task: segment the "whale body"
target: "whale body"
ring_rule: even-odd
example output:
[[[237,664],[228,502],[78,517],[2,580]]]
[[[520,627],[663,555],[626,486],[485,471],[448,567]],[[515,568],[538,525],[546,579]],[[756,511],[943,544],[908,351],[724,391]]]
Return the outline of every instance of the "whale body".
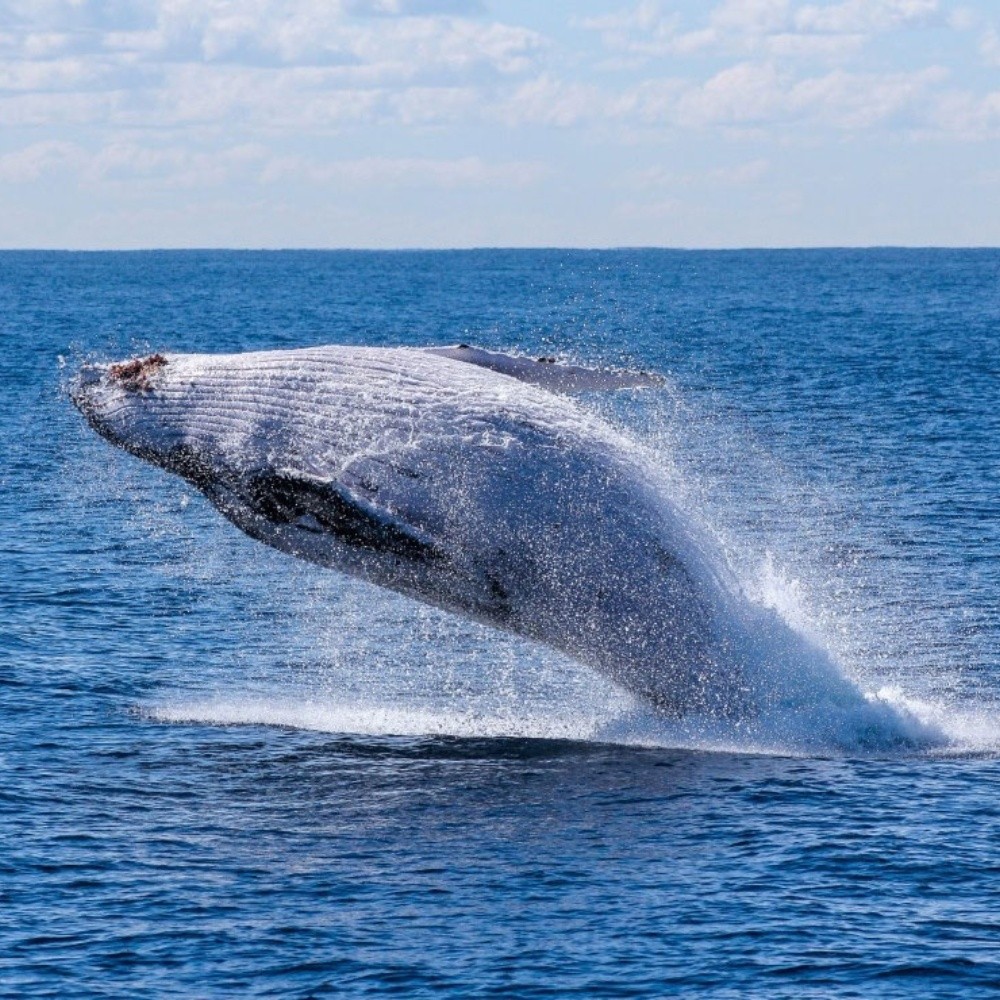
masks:
[[[563,394],[567,390],[652,383],[650,375],[602,373],[460,348],[437,349],[327,346],[298,350],[221,355],[169,354],[83,369],[70,390],[73,400],[92,426],[112,443],[189,481],[229,520],[252,537],[285,552],[558,649],[673,714],[699,709],[730,713],[741,699],[741,683],[732,653],[732,617],[726,582],[699,540],[616,430]]]

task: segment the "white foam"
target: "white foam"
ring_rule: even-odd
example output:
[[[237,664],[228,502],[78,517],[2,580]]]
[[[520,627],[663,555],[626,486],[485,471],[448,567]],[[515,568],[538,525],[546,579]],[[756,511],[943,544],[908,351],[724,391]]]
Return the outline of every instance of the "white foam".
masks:
[[[516,738],[596,742],[630,746],[778,755],[875,754],[907,752],[987,752],[1000,747],[1000,728],[994,715],[960,716],[934,704],[913,702],[894,690],[861,694],[859,702],[817,698],[807,706],[784,705],[756,717],[736,720],[692,716],[682,719],[670,719],[624,695],[601,704],[557,704],[525,706],[515,697],[487,707],[482,704],[392,705],[379,700],[338,701],[334,696],[310,697],[224,695],[195,700],[178,697],[149,706],[145,711],[153,719],[167,723],[276,726],[338,734],[384,737]]]
[[[990,701],[969,705],[948,701],[916,698],[906,694],[896,686],[887,686],[877,691],[877,697],[939,735],[939,740],[928,749],[940,754],[975,754],[990,755],[1000,752],[1000,705]]]
[[[147,714],[160,721],[174,723],[198,723],[216,725],[258,725],[294,728],[338,734],[377,736],[447,736],[467,738],[513,738],[588,741],[598,738],[599,726],[595,720],[576,713],[540,715],[499,711],[487,712],[466,708],[436,709],[368,703],[340,704],[316,700],[284,701],[280,699],[222,699],[188,702],[169,702],[151,707]]]

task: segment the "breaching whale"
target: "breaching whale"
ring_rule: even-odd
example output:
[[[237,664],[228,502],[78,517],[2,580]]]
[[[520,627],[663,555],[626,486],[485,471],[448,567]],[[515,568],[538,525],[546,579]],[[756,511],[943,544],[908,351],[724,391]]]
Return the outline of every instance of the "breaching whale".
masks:
[[[655,384],[656,377],[641,373],[597,371],[461,347],[436,349],[333,346],[240,354],[159,354],[106,366],[86,365],[71,385],[71,398],[93,427],[116,446],[188,480],[245,533],[286,553],[348,573],[430,604],[548,645],[595,669],[672,714],[695,710],[738,712],[744,688],[734,655],[729,589],[688,523],[657,487],[618,431],[565,395],[583,389]]]

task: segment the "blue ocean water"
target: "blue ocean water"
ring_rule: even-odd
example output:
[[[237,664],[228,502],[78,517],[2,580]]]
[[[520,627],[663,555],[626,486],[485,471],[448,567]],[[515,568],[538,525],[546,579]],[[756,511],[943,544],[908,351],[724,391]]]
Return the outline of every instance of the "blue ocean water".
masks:
[[[1000,252],[929,250],[696,252],[626,251],[0,253],[0,988],[5,996],[456,996],[971,997],[1000,990]],[[877,717],[790,713],[726,731],[661,725],[620,690],[557,655],[281,555],[245,538],[184,483],[111,448],[88,429],[65,397],[65,383],[82,361],[161,351],[230,351],[324,344],[451,344],[459,341],[586,362],[637,365],[667,375],[663,389],[583,399],[660,460],[672,499],[712,534],[752,599],[772,606],[826,648],[867,697],[937,734],[927,742],[882,740]]]

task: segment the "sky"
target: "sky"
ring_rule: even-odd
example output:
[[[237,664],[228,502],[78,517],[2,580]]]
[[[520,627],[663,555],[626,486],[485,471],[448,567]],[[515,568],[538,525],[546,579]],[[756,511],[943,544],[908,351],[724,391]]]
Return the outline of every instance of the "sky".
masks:
[[[918,245],[1000,246],[1000,2],[935,0],[358,0],[0,0],[0,246],[8,248],[623,246],[718,247]]]

